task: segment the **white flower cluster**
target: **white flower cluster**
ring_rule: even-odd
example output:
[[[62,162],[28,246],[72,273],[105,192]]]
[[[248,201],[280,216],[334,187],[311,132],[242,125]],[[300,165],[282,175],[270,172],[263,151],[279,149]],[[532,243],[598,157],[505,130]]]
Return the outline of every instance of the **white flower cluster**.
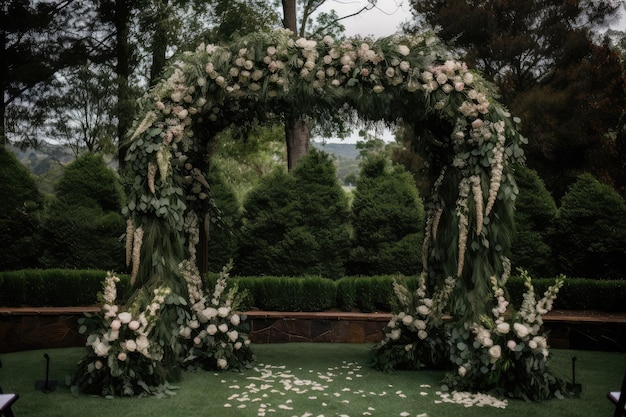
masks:
[[[427,327],[433,305],[433,300],[426,297],[425,277],[425,273],[421,273],[419,280],[419,285],[414,294],[411,294],[406,287],[394,280],[393,285],[394,293],[403,311],[393,315],[390,321],[385,328],[386,333],[384,338],[388,341],[396,341],[400,338],[403,328],[413,333],[417,333],[418,340],[425,340],[428,336]]]
[[[189,362],[205,354],[209,354],[216,359],[216,364],[219,369],[225,369],[229,367],[229,361],[235,352],[250,344],[247,333],[238,328],[243,320],[239,314],[232,308],[236,289],[226,294],[226,282],[230,266],[226,266],[220,274],[210,304],[207,304],[206,297],[202,289],[202,280],[195,264],[186,259],[180,266],[181,272],[187,283],[191,308],[191,316],[185,325],[180,328],[179,335],[184,339],[192,341],[193,345],[189,350],[184,362]]]
[[[505,130],[504,121],[500,121],[489,125],[494,129],[497,139],[493,152],[493,156],[491,168],[491,176],[488,203],[485,208],[485,216],[489,216],[490,213],[495,203],[502,179],[502,175],[504,167],[505,149]]]
[[[459,195],[456,204],[456,211],[458,218],[458,249],[457,272],[458,278],[462,275],[465,259],[465,255],[467,247],[467,243],[469,226],[468,212],[469,214],[468,199],[470,188],[470,182],[467,178],[463,178],[459,184]]]
[[[551,310],[553,301],[564,281],[564,277],[559,277],[553,286],[546,291],[543,298],[539,302],[535,301],[534,289],[530,278],[526,272],[522,272],[527,289],[524,295],[524,300],[518,315],[507,315],[509,303],[504,296],[504,291],[502,287],[510,270],[510,265],[506,258],[503,263],[505,274],[500,284],[495,276],[491,277],[493,293],[497,303],[492,312],[494,320],[487,328],[483,325],[474,323],[471,328],[474,335],[475,347],[479,349],[486,349],[490,364],[496,364],[503,355],[503,348],[508,351],[507,356],[514,360],[526,361],[528,369],[537,370],[542,369],[541,363],[547,359],[549,353],[547,339],[542,329],[542,315]],[[472,366],[471,362],[467,362],[458,368],[458,375],[463,377]],[[524,353],[529,351],[532,355]]]
[[[87,337],[87,344],[98,358],[88,366],[91,373],[94,369],[99,370],[108,365],[111,376],[118,377],[123,374],[125,368],[119,364],[126,362],[132,354],[138,354],[149,360],[160,361],[163,355],[163,351],[160,344],[150,339],[150,333],[158,318],[160,310],[164,303],[167,296],[171,292],[169,288],[162,287],[154,290],[154,297],[146,309],[138,314],[134,314],[129,311],[120,311],[119,306],[115,304],[117,296],[116,284],[120,279],[109,272],[105,281],[102,298],[104,302],[102,307],[103,317],[103,326]]]

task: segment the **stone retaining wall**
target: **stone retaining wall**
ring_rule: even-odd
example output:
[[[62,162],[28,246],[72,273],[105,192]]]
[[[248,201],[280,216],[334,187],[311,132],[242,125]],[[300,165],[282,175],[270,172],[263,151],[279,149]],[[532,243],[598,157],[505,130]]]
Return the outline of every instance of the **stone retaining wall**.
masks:
[[[374,343],[381,340],[383,335],[382,330],[391,317],[390,313],[310,312],[278,312],[252,311],[246,313],[251,329],[250,338],[253,343],[320,342]],[[78,333],[78,320],[86,311],[91,313],[99,311],[98,307],[63,307],[59,308],[0,308],[0,353],[39,349],[84,346],[86,338]],[[569,312],[555,311],[544,317],[545,326],[550,333],[549,340],[550,345],[555,348],[615,351],[626,352],[626,314],[612,315],[589,312]]]

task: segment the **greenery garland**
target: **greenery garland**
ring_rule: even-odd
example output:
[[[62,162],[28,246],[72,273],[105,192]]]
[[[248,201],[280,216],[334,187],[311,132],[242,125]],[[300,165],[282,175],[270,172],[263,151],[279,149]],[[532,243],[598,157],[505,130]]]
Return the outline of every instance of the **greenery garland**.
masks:
[[[210,207],[210,187],[204,176],[207,152],[216,134],[227,127],[277,115],[301,114],[320,119],[346,108],[355,110],[364,119],[392,123],[400,120],[414,126],[434,125],[439,134],[422,145],[436,179],[427,205],[428,213],[423,253],[425,271],[419,293],[402,303],[406,309],[417,303],[416,310],[394,318],[394,324],[410,328],[419,349],[405,349],[424,356],[422,363],[437,362],[440,355],[433,355],[433,350],[444,348],[443,314],[450,314],[458,337],[451,339],[473,347],[471,330],[494,322],[489,318],[494,305],[494,291],[504,286],[511,235],[513,206],[517,191],[510,167],[524,158],[521,146],[526,141],[517,131],[518,120],[496,101],[491,86],[463,63],[454,59],[433,31],[414,36],[393,36],[376,40],[366,39],[336,40],[329,36],[319,40],[295,39],[288,29],[247,36],[228,46],[200,45],[195,52],[183,53],[164,74],[164,80],[154,87],[142,101],[141,113],[128,136],[125,165],[129,197],[123,213],[129,217],[127,253],[132,256],[135,300],[147,299],[154,289],[166,287],[188,301],[190,279],[198,275],[189,266],[196,256],[193,247],[200,222],[188,219],[207,219]],[[181,326],[187,328],[192,315],[199,316],[199,308],[190,313],[182,302],[175,304],[180,311],[164,322],[158,335],[167,347]],[[429,333],[438,335],[435,342],[423,343]],[[411,313],[420,318],[417,324],[407,319]],[[434,292],[432,298],[426,298],[426,290]],[[482,354],[478,346],[471,355]],[[407,296],[399,287],[395,293]]]

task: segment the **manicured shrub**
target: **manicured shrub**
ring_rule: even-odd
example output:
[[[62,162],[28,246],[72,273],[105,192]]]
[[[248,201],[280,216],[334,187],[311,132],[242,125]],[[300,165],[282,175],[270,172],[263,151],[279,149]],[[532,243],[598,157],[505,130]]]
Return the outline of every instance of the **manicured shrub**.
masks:
[[[212,213],[208,239],[208,267],[209,271],[219,272],[230,260],[235,258],[241,225],[242,220],[241,207],[233,190],[225,182],[219,169],[216,164],[211,164],[208,175],[208,179],[211,186],[210,190],[214,205],[214,213]]]
[[[583,174],[569,189],[562,199],[553,235],[556,258],[558,262],[559,272],[569,276],[579,276],[587,278],[614,279],[624,279],[626,268],[626,212],[626,204],[621,196],[608,185],[602,184],[589,174]]]
[[[59,182],[56,195],[49,206],[44,223],[44,235],[47,242],[41,263],[44,267],[51,268],[103,269],[121,271],[125,270],[124,254],[125,250],[124,241],[121,237],[126,229],[125,221],[121,214],[122,197],[121,186],[115,173],[107,167],[101,156],[88,154],[77,159],[66,168],[64,176]]]
[[[554,309],[571,310],[597,310],[609,312],[621,312],[626,310],[624,299],[626,292],[626,280],[603,280],[580,278],[567,278],[564,283],[554,303]],[[523,279],[518,276],[511,276],[508,281],[506,287],[513,305],[519,308],[522,302],[525,289]],[[554,278],[533,279],[533,284],[537,297],[541,297],[548,287],[554,283]]]
[[[242,283],[240,288],[244,288],[251,293],[257,308],[270,311],[324,311],[334,307],[336,296],[336,287],[333,280],[317,277],[255,277],[242,280],[236,280],[237,284]]]
[[[421,244],[423,239],[424,219],[424,208],[411,174],[398,164],[390,168],[384,157],[372,157],[366,159],[362,166],[361,172],[354,195],[352,207],[352,218],[353,236],[348,271],[348,275],[377,275],[393,273],[408,275],[417,274],[421,267]]]
[[[34,306],[82,306],[93,305],[98,302],[97,296],[102,290],[103,282],[107,275],[105,271],[93,270],[47,269],[49,270],[33,269],[31,270],[24,270],[0,272],[0,306],[7,307]],[[118,285],[118,299],[124,300],[130,288],[129,277],[125,275],[119,275],[120,281]]]
[[[43,203],[43,197],[39,191],[35,182],[30,173],[6,147],[0,145],[0,197],[0,241],[2,245],[0,252],[0,270],[13,270],[32,267],[37,267],[42,247],[42,238],[40,234],[40,220]]]
[[[515,172],[515,177],[519,190],[515,206],[515,217],[516,231],[512,240],[511,255],[511,262],[516,267],[520,267],[526,270],[533,276],[548,277],[556,274],[552,249],[549,244],[549,237],[552,230],[557,212],[556,204],[541,179],[536,172],[524,166],[518,165]]]
[[[290,275],[290,267],[288,261],[288,255],[282,249],[285,232],[294,227],[295,221],[291,216],[291,206],[293,199],[294,179],[283,170],[276,170],[262,178],[256,188],[249,192],[244,203],[244,215],[240,241],[233,269],[233,275],[244,276],[253,276],[258,274],[281,275]]]
[[[235,275],[267,275],[290,276],[315,275],[332,278],[344,276],[344,263],[349,246],[348,217],[348,201],[335,176],[335,169],[328,155],[313,149],[306,157],[302,159],[292,173],[277,171],[262,179],[258,187],[249,193],[244,204],[244,220],[239,247],[234,269]]]

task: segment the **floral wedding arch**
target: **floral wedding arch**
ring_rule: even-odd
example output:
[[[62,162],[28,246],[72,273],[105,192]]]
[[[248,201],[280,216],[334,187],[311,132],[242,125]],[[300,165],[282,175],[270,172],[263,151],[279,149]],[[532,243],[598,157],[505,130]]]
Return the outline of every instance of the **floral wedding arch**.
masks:
[[[523,137],[518,133],[516,120],[495,100],[491,86],[451,55],[435,34],[337,41],[328,36],[320,40],[294,39],[291,31],[279,30],[245,37],[228,46],[202,45],[194,52],[182,54],[140,104],[142,109],[126,143],[125,173],[129,187],[125,212],[128,218],[127,255],[132,261],[132,281],[136,292],[128,310],[135,316],[120,318],[114,302],[114,278],[110,276],[104,323],[89,338],[95,352],[83,361],[83,371],[95,372],[97,358],[110,358],[99,366],[123,376],[129,352],[120,331],[140,332],[149,367],[166,360],[165,370],[176,367],[180,337],[193,340],[192,345],[199,349],[215,336],[218,318],[225,336],[241,352],[247,341],[232,333],[239,322],[231,297],[220,305],[223,281],[212,296],[204,294],[194,258],[200,227],[210,210],[210,186],[204,176],[207,150],[216,134],[228,126],[271,115],[299,114],[323,117],[342,108],[354,109],[365,120],[392,122],[400,120],[413,126],[436,125],[442,133],[422,143],[435,179],[429,201],[423,256],[424,271],[415,293],[395,283],[398,310],[386,330],[385,340],[375,349],[380,367],[393,367],[407,358],[415,366],[452,363],[457,371],[450,376],[450,383],[457,388],[484,389],[498,388],[498,380],[514,378],[522,390],[511,394],[531,398],[549,398],[559,386],[545,371],[546,345],[541,328],[541,313],[548,310],[561,282],[557,283],[537,304],[531,288],[519,313],[508,307],[503,288],[510,268],[506,255],[510,247],[514,201],[518,190],[512,176],[512,164],[523,160]],[[130,381],[106,392],[134,394]],[[151,385],[146,377],[140,387]],[[147,341],[158,346],[151,351]],[[451,352],[439,358],[436,352]],[[444,326],[444,315],[451,317]]]

